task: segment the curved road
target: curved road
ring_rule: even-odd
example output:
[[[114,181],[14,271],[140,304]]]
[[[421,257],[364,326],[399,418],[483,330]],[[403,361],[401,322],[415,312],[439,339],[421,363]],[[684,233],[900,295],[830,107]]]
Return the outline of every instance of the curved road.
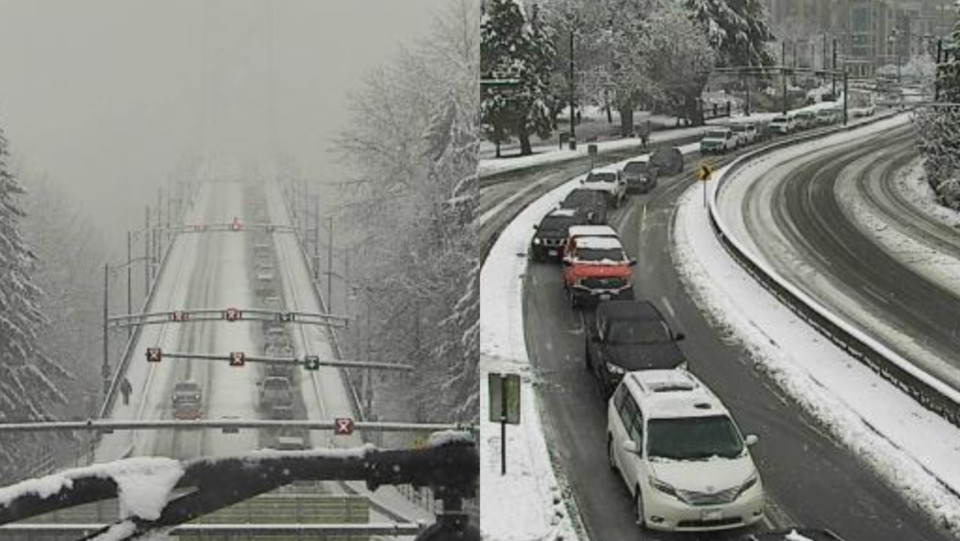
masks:
[[[612,215],[611,221],[620,231],[628,251],[639,258],[634,284],[639,296],[651,299],[688,338],[680,345],[690,360],[690,369],[706,382],[730,408],[745,432],[758,433],[761,442],[753,450],[771,500],[768,523],[756,529],[797,524],[813,527],[829,527],[849,540],[932,540],[949,539],[848,450],[837,445],[810,417],[804,414],[752,365],[748,353],[727,339],[723,331],[712,326],[684,290],[671,256],[673,220],[679,196],[694,182],[690,174],[663,180],[653,193],[632,198],[629,204]],[[583,365],[584,336],[582,316],[570,310],[564,299],[559,265],[535,264],[530,267],[525,286],[524,309],[525,330],[531,361],[538,372],[548,441],[569,484],[591,539],[738,539],[744,532],[689,535],[639,534],[634,522],[629,496],[622,482],[608,470],[605,453],[605,405]],[[515,180],[527,184],[536,182],[538,175]]]

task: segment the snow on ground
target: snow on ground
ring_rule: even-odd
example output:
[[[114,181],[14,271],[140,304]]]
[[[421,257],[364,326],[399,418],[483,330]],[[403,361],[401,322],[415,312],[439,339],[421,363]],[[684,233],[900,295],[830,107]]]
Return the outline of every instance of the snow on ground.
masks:
[[[635,148],[639,149],[641,141],[637,138],[627,138],[595,143],[578,143],[576,151],[570,151],[567,146],[560,150],[557,144],[539,146],[535,147],[533,155],[520,157],[483,159],[479,160],[478,172],[482,176],[570,160],[580,157],[587,156],[588,144],[597,144],[599,152]],[[650,135],[650,143],[656,143],[674,140],[699,134],[705,131],[706,127],[694,127],[665,131],[657,131]]]
[[[898,176],[895,180],[895,185],[910,203],[947,226],[954,227],[960,227],[960,213],[941,205],[937,201],[937,196],[927,181],[921,160],[917,159],[906,168],[903,175]]]
[[[726,252],[714,235],[703,210],[700,188],[695,186],[682,196],[676,222],[674,259],[686,287],[702,310],[718,325],[726,328],[749,350],[757,366],[829,429],[834,436],[864,459],[891,485],[939,522],[960,527],[960,502],[955,491],[960,491],[960,430],[919,405],[898,389],[834,345],[797,317],[749,276]]]

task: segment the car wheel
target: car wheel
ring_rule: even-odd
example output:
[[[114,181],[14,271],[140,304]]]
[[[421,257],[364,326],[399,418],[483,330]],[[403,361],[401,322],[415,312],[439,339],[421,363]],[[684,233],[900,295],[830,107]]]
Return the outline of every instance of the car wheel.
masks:
[[[641,530],[646,530],[645,514],[643,506],[643,501],[641,491],[639,486],[637,486],[634,498],[634,507],[636,515],[636,522]]]
[[[615,460],[612,434],[608,434],[608,443],[607,447],[608,455],[608,460],[611,471],[617,472],[618,468]]]

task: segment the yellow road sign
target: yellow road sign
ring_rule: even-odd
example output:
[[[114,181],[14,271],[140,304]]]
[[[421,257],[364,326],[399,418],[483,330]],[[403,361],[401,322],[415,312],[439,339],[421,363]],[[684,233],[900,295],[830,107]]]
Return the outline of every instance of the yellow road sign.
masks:
[[[703,164],[697,169],[696,173],[698,179],[702,181],[706,181],[710,180],[713,172],[713,168],[708,164]]]

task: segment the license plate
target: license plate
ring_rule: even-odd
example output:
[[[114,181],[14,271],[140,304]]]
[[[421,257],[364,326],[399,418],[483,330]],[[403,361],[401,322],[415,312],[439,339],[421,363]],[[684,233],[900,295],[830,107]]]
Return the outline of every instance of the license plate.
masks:
[[[612,299],[610,294],[601,294],[600,296],[600,300],[604,300],[604,301]]]
[[[723,511],[719,509],[714,510],[705,510],[701,511],[701,520],[708,521],[719,520],[723,519]]]
[[[556,250],[548,250],[548,255],[551,256],[556,256],[558,255],[558,251]]]

